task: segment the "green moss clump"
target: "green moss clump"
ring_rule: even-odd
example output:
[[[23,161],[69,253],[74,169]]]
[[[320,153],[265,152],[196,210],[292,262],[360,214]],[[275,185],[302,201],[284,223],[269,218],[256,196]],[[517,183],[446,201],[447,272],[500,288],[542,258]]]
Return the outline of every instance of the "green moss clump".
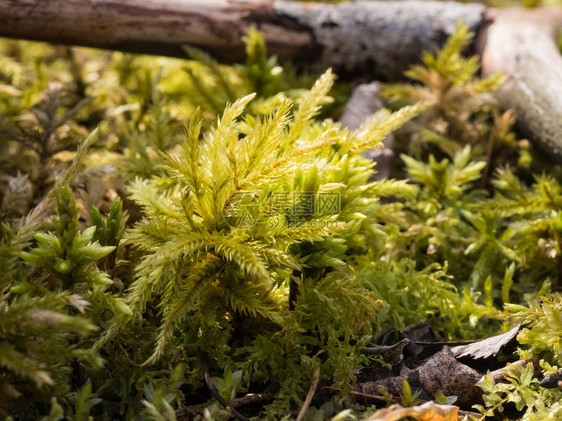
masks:
[[[461,55],[471,36],[463,24],[439,53],[423,55],[423,63],[407,72],[414,83],[384,88],[393,112],[384,109],[352,132],[333,121],[348,88],[333,87],[334,75],[329,71],[317,78],[300,76],[267,55],[262,35],[252,29],[246,38],[248,58],[244,65],[223,66],[199,51],[188,49],[189,60],[172,60],[8,41],[0,43],[0,165],[2,169],[0,191],[0,414],[22,419],[86,419],[176,419],[195,410],[206,419],[226,419],[225,410],[213,400],[203,379],[206,372],[227,402],[247,392],[265,392],[273,397],[255,416],[280,420],[299,408],[316,377],[335,385],[342,392],[321,408],[310,409],[318,419],[328,419],[345,405],[360,410],[348,400],[355,370],[372,361],[361,351],[377,332],[427,320],[444,339],[481,338],[526,320],[530,323],[520,331],[520,356],[538,358],[545,374],[555,372],[560,365],[559,306],[562,194],[559,171],[512,131],[513,113],[498,108],[490,93],[500,85],[501,77],[477,78],[478,60]],[[525,403],[526,419],[536,419],[558,408],[559,395],[540,386],[528,368],[512,370],[508,384],[482,383],[486,393],[482,413],[497,415],[509,399]],[[370,182],[377,167],[360,153],[375,146],[390,132],[396,132],[401,156],[394,179]]]

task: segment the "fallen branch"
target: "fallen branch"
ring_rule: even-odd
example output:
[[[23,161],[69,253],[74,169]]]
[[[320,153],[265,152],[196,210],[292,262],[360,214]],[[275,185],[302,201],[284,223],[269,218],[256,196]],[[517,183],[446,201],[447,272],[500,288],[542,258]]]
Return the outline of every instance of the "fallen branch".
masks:
[[[269,52],[283,59],[290,58],[304,65],[318,69],[333,67],[340,75],[345,72],[361,72],[373,76],[379,73],[385,79],[399,79],[410,64],[418,60],[422,49],[436,50],[454,30],[457,20],[462,19],[475,31],[482,25],[485,9],[483,5],[433,1],[377,2],[356,2],[333,5],[261,0],[46,0],[5,0],[0,3],[0,36],[30,39],[65,44],[80,45],[162,55],[186,57],[181,45],[188,44],[206,50],[223,62],[243,61],[245,57],[245,49],[242,38],[248,27],[255,26],[264,33]]]
[[[507,75],[507,82],[498,94],[500,104],[504,109],[515,108],[520,129],[562,163],[562,59],[555,41],[562,26],[562,10],[546,9],[527,11],[516,9],[486,9],[484,5],[431,1],[378,1],[322,4],[261,0],[5,0],[0,3],[0,36],[105,48],[136,52],[185,57],[182,46],[188,44],[206,50],[223,62],[243,61],[245,54],[242,38],[248,27],[255,26],[264,33],[270,53],[312,69],[331,67],[341,76],[365,76],[382,80],[399,80],[410,65],[419,61],[422,50],[434,50],[442,46],[460,18],[478,35],[474,50],[482,55],[483,74],[502,72]]]
[[[488,17],[493,23],[482,34],[481,46],[482,56],[482,68],[484,75],[502,72],[508,78],[496,96],[504,109],[513,108],[516,112],[518,124],[521,130],[546,151],[555,155],[558,161],[562,162],[562,58],[557,44],[558,36],[562,27],[562,10],[530,10],[507,9],[505,10],[489,10]]]

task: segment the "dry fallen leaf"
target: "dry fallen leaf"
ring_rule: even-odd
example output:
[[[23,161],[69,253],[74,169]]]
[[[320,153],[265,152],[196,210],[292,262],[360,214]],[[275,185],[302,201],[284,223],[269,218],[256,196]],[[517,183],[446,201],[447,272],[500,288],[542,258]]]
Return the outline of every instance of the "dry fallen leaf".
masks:
[[[370,421],[397,421],[405,417],[412,417],[419,421],[457,421],[459,408],[455,406],[447,405],[440,405],[433,402],[428,402],[418,406],[405,408],[399,405],[394,405],[386,409],[383,409],[376,412],[367,420]]]
[[[475,385],[483,375],[479,372],[456,360],[448,347],[445,346],[442,350],[424,361],[424,363],[417,368],[422,386],[430,398],[434,399],[440,389],[447,396],[457,396],[456,404],[462,408],[469,408],[476,403],[480,403],[482,390]]]
[[[500,335],[495,336],[473,343],[467,345],[457,346],[450,349],[456,358],[465,358],[475,360],[480,359],[484,359],[497,356],[499,351],[515,343],[517,335],[521,326],[519,324],[511,330]]]
[[[384,386],[391,395],[397,395],[401,393],[403,380],[408,380],[413,391],[421,390],[432,400],[440,391],[447,396],[457,396],[457,405],[462,408],[468,408],[481,401],[482,390],[475,385],[483,377],[481,373],[457,361],[447,346],[443,350],[424,360],[421,365],[403,375],[379,379],[355,384],[356,390],[362,393],[374,395],[380,394],[379,389]]]

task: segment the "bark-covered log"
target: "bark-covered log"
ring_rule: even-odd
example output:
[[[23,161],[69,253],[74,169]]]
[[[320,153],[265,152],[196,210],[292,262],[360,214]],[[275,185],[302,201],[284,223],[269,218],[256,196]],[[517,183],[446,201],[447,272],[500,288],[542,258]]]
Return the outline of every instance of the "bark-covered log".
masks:
[[[361,73],[389,80],[401,79],[405,70],[413,63],[418,61],[422,50],[434,50],[443,44],[455,28],[457,22],[460,18],[473,30],[477,30],[484,22],[484,7],[479,4],[463,4],[452,2],[426,1],[401,1],[377,2],[369,1],[335,5],[317,4],[313,6],[295,2],[280,2],[275,6],[278,13],[290,17],[310,30],[319,53],[315,58],[316,64],[322,67],[333,67],[340,72]]]
[[[513,9],[511,10],[493,10],[488,14],[493,23],[483,35],[485,42],[482,52],[482,68],[485,75],[503,71],[507,78],[506,82],[497,94],[502,107],[515,109],[520,129],[542,147],[546,152],[554,154],[557,159],[562,162],[562,57],[558,48],[557,41],[562,25],[562,10],[546,10],[526,11]]]
[[[422,49],[433,50],[444,42],[454,29],[456,22],[461,18],[475,31],[482,23],[485,9],[482,5],[432,1],[378,2],[357,2],[342,4],[316,4],[280,1],[176,0],[4,0],[0,2],[0,36],[13,37],[147,53],[185,57],[181,45],[188,44],[204,49],[223,62],[242,61],[245,55],[242,37],[248,27],[253,25],[264,32],[270,53],[320,69],[331,66],[341,74],[345,72],[362,72],[388,79],[398,80],[410,64],[418,60]]]
[[[12,37],[164,55],[185,56],[182,45],[188,44],[204,49],[223,62],[243,61],[245,54],[242,38],[248,26],[255,26],[265,34],[269,52],[283,59],[290,58],[300,65],[318,70],[330,66],[340,75],[363,75],[370,79],[398,80],[409,66],[418,61],[422,50],[436,50],[452,32],[458,19],[463,19],[478,36],[479,44],[478,52],[483,56],[483,73],[504,72],[508,81],[498,95],[503,108],[515,108],[521,128],[562,163],[562,60],[554,39],[562,26],[562,10],[522,11],[515,9],[505,11],[487,10],[483,5],[432,1],[377,1],[325,4],[262,0],[1,0],[0,5],[0,36]]]
[[[302,54],[311,47],[312,37],[309,30],[276,13],[272,5],[265,1],[193,0],[1,0],[0,5],[0,36],[20,38],[64,44],[80,45],[151,54],[186,57],[181,45],[188,44],[205,49],[222,61],[229,62],[243,60],[244,56],[243,34],[249,25],[261,26],[266,32],[272,53],[287,57]]]

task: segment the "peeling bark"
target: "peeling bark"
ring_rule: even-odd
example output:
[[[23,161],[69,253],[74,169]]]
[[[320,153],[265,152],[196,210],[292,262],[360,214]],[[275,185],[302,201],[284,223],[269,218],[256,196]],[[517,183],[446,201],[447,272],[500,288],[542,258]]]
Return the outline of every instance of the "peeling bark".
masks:
[[[334,67],[338,73],[359,73],[378,76],[385,80],[397,80],[403,77],[402,73],[413,63],[418,61],[422,50],[434,50],[441,46],[454,30],[457,22],[460,18],[473,30],[477,30],[483,22],[485,7],[479,4],[463,4],[451,2],[423,1],[371,2],[356,2],[337,5],[316,4],[312,6],[295,2],[278,2],[274,9],[285,15],[293,17],[302,25],[310,29],[319,48],[320,54],[315,57],[315,66],[326,67]]]

